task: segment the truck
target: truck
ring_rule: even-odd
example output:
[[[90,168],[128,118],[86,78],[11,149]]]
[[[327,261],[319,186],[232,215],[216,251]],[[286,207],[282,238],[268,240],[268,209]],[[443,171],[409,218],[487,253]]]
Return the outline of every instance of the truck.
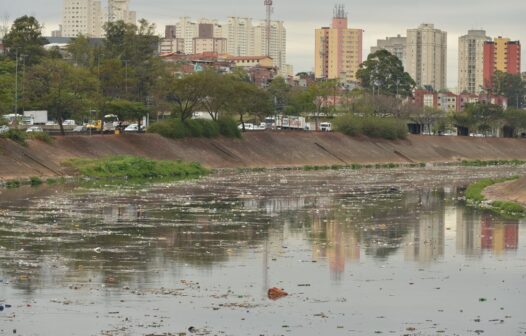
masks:
[[[28,123],[28,124],[33,125],[45,125],[48,121],[48,111],[44,110],[40,110],[42,111],[24,111],[24,119],[27,120],[32,120],[32,123]]]
[[[296,116],[289,116],[279,115],[275,118],[271,117],[264,120],[268,124],[270,124],[277,129],[292,130],[298,130],[302,131],[306,130],[307,124],[304,117]]]

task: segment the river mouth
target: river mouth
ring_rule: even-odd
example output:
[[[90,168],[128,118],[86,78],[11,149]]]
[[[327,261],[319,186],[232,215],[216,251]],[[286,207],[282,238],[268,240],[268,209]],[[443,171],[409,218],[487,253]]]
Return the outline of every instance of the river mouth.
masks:
[[[469,182],[482,178],[524,175],[526,167],[436,167],[382,170],[221,172],[200,180],[125,188],[91,189],[68,186],[45,186],[35,189],[7,190],[0,194],[0,306],[0,334],[45,335],[252,335],[369,335],[373,334],[446,335],[460,334],[513,335],[526,333],[526,321],[523,311],[526,300],[526,228],[524,221],[508,219],[466,207],[461,200],[463,189]],[[267,299],[267,290],[272,287],[282,288],[290,294],[277,301]]]

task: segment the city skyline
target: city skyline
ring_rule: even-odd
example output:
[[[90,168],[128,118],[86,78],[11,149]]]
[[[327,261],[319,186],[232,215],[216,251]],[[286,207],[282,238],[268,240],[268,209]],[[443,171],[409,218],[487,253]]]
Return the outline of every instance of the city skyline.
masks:
[[[344,4],[349,15],[349,28],[360,28],[364,30],[363,58],[367,57],[371,46],[376,45],[376,40],[399,34],[406,35],[407,29],[416,27],[423,23],[431,23],[448,33],[448,49],[447,86],[451,89],[456,89],[458,81],[458,38],[471,29],[484,29],[490,37],[506,36],[514,40],[526,41],[526,25],[522,20],[521,14],[526,10],[526,4],[521,0],[511,0],[504,6],[494,2],[469,0],[462,3],[446,0],[439,3],[422,3],[416,0],[407,0],[399,1],[395,4],[386,0],[378,0],[373,3],[366,3],[350,1],[337,1],[320,4],[313,1],[297,0],[279,0],[274,2],[273,20],[284,20],[288,34],[288,63],[293,64],[295,72],[314,70],[314,44],[313,39],[316,27],[327,26],[327,19],[331,17],[334,4],[339,3]],[[246,1],[232,0],[227,3],[207,0],[203,0],[178,4],[168,0],[131,0],[130,8],[137,12],[137,17],[146,19],[156,24],[158,33],[162,35],[165,25],[175,24],[181,15],[198,19],[202,17],[221,20],[230,16],[251,17],[257,20],[264,19],[265,11],[262,0]],[[48,35],[61,24],[63,0],[50,0],[45,3],[37,3],[33,0],[21,0],[13,4],[0,15],[8,14],[11,20],[25,14],[36,16],[45,27],[44,32]],[[522,58],[522,70],[526,69],[526,58]],[[453,5],[455,10],[450,10]]]

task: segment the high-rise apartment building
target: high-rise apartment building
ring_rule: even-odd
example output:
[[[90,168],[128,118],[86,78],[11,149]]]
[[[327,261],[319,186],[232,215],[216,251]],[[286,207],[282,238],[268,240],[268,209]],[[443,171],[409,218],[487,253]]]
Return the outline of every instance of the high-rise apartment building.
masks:
[[[458,89],[460,93],[465,92],[477,94],[484,90],[484,44],[491,39],[486,34],[485,30],[469,30],[467,35],[462,36],[459,38],[458,79]]]
[[[227,52],[227,38],[216,38],[215,28],[217,25],[213,23],[202,23],[202,22],[198,24],[198,36],[193,39],[193,54],[200,54],[206,52],[214,52],[219,54],[223,54]]]
[[[129,4],[130,0],[108,0],[108,22],[123,21],[129,23],[135,24],[137,20],[136,19],[136,11],[129,11]]]
[[[176,25],[176,38],[184,40],[184,48],[183,52],[186,54],[193,54],[193,39],[198,36],[198,24],[192,20],[188,17],[181,17]]]
[[[325,27],[315,30],[315,74],[316,78],[336,79],[347,81],[356,81],[356,73],[362,61],[363,33],[363,29],[352,29],[348,28],[348,18],[343,5],[336,5],[331,27]]]
[[[486,88],[491,88],[493,85],[493,76],[496,71],[499,71],[515,75],[519,75],[521,72],[521,46],[519,41],[512,41],[508,38],[498,37],[491,41],[485,42],[484,47],[483,83]]]
[[[76,37],[79,35],[83,35],[89,37],[103,37],[103,31],[102,29],[103,21],[101,2],[97,0],[64,0],[64,7],[62,29],[61,35],[64,37]]]
[[[415,81],[418,87],[432,86],[434,90],[439,90],[446,89],[447,85],[447,33],[435,28],[433,24],[423,24],[415,29],[408,29],[407,34],[406,70]]]
[[[402,63],[405,69],[406,58],[407,38],[400,35],[395,36],[397,37],[385,37],[387,39],[377,40],[377,45],[372,47],[370,52],[373,53],[377,52],[379,50],[386,50],[397,57]]]
[[[254,45],[254,30],[252,20],[251,18],[229,17],[228,20],[223,29],[223,35],[228,41],[228,53],[237,56],[255,56]]]
[[[288,70],[286,66],[286,29],[282,21],[271,21],[270,38],[270,50],[267,50],[269,45],[267,42],[267,27],[265,22],[262,22],[254,28],[254,55],[259,56],[267,55],[271,57],[273,61],[273,65],[279,69],[279,74],[286,78],[288,75]]]

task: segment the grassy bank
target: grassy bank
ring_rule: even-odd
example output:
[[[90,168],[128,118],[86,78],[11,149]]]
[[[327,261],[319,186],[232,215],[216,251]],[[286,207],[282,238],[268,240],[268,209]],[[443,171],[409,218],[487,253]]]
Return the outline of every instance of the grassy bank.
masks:
[[[0,136],[4,138],[12,140],[24,146],[28,145],[27,144],[27,140],[36,140],[44,142],[50,144],[53,142],[53,138],[49,134],[45,132],[32,132],[28,133],[21,130],[12,129],[7,132],[1,135]]]
[[[220,136],[224,136],[230,138],[241,138],[241,133],[235,121],[230,119],[221,119],[217,121],[205,120],[200,119],[196,120],[187,120],[183,122],[178,119],[168,119],[152,124],[148,129],[148,133],[155,133],[165,137],[174,139],[191,138],[215,138]]]
[[[336,118],[335,123],[335,130],[349,136],[356,136],[363,135],[375,138],[382,138],[390,140],[405,139],[408,134],[407,126],[401,121],[394,118],[383,118],[370,116],[366,117],[362,117],[351,115],[346,115]]]
[[[178,161],[170,161],[150,160],[138,157],[128,156],[119,156],[100,159],[73,159],[64,163],[75,170],[79,175],[90,178],[107,180],[112,179],[148,179],[177,178],[179,179],[197,177],[207,174],[208,170],[204,168],[198,163],[190,163]]]
[[[517,217],[521,217],[526,215],[526,209],[522,206],[516,203],[507,201],[497,201],[489,202],[482,193],[486,188],[495,184],[518,179],[518,177],[512,177],[514,178],[492,179],[486,179],[475,182],[468,186],[465,193],[466,199],[470,205],[491,210],[497,213]]]

